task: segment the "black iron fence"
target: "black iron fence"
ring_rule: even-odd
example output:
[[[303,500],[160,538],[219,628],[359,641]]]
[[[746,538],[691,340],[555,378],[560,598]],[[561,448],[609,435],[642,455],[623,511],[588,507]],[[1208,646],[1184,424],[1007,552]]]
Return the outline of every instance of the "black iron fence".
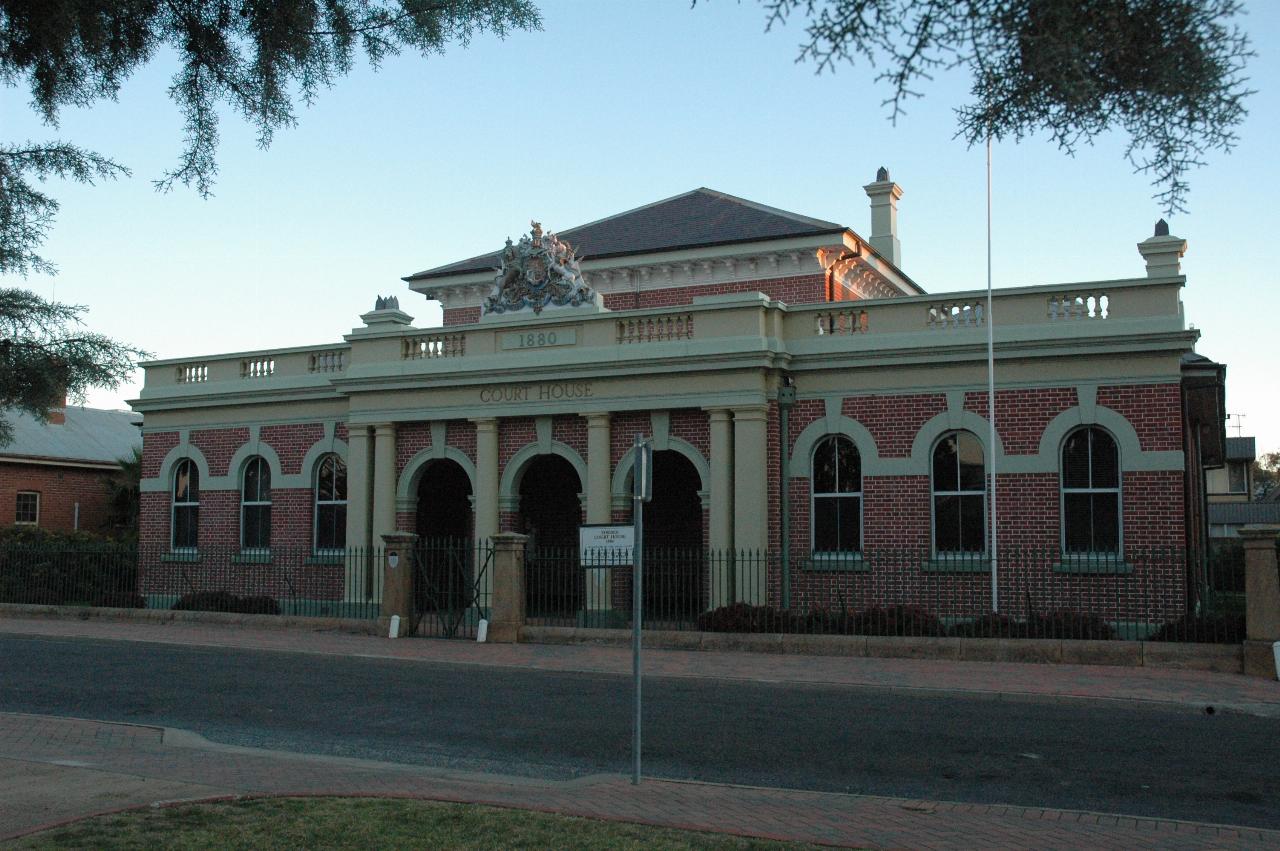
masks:
[[[644,627],[650,629],[861,635],[1154,640],[1235,643],[1244,640],[1243,572],[1226,555],[1200,558],[1175,548],[1132,548],[1117,554],[1072,554],[1049,548],[1009,548],[1000,551],[993,584],[991,561],[981,555],[937,554],[921,550],[880,550],[851,554],[788,554],[654,548],[646,551],[643,571]],[[632,570],[629,557],[581,561],[576,548],[529,548],[526,557],[527,616],[530,624],[587,627],[627,627],[632,619]]]
[[[212,611],[316,617],[377,618],[381,599],[382,550],[350,549],[320,552],[274,547],[269,549],[209,548],[183,551],[106,543],[102,544],[0,546],[0,603]]]
[[[468,539],[429,539],[419,539],[414,550],[413,603],[415,621],[411,634],[433,637],[458,638],[476,638],[480,620],[490,618],[491,608],[493,547],[489,542],[476,543]]]

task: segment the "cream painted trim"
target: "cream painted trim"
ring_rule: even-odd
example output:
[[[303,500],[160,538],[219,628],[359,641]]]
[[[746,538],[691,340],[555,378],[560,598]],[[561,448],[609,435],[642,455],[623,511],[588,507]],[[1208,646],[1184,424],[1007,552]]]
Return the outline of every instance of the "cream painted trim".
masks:
[[[1049,422],[1041,436],[1037,458],[1050,459],[1054,471],[1058,471],[1061,448],[1066,437],[1072,430],[1084,426],[1098,426],[1107,431],[1116,441],[1121,461],[1121,472],[1180,471],[1185,470],[1185,459],[1182,451],[1142,451],[1139,437],[1133,425],[1119,413],[1103,406],[1093,406],[1092,417],[1085,407],[1075,407],[1066,410]]]
[[[408,461],[398,479],[396,496],[398,506],[409,506],[408,511],[417,506],[417,492],[420,480],[430,463],[437,460],[448,460],[457,463],[467,475],[473,496],[476,489],[476,468],[464,452],[454,447],[435,444],[420,451]]]
[[[239,489],[243,469],[248,460],[256,456],[261,456],[267,461],[271,474],[272,490],[284,487],[280,461],[273,447],[257,439],[255,434],[251,434],[251,439],[236,450],[229,461],[227,477],[237,483],[235,488]]]
[[[328,454],[337,454],[346,464],[348,449],[347,444],[343,441],[336,439],[332,429],[326,428],[327,437],[323,437],[309,448],[303,459],[299,474],[295,476],[281,477],[291,483],[285,486],[297,488],[304,487],[310,489],[314,487],[315,471],[322,457]],[[302,479],[302,483],[297,482]]]
[[[795,441],[789,464],[789,473],[792,478],[802,477],[811,479],[813,453],[817,445],[823,438],[834,435],[844,436],[852,441],[860,456],[863,475],[885,475],[880,472],[882,464],[875,441],[869,430],[857,421],[842,415],[833,418],[829,415],[813,422],[803,429]]]
[[[518,505],[519,497],[519,485],[526,467],[535,458],[541,455],[557,455],[567,460],[576,469],[581,487],[586,485],[588,471],[587,464],[577,452],[567,445],[557,441],[551,441],[545,446],[537,441],[521,448],[510,459],[502,472],[499,484],[499,502],[505,499]]]
[[[197,447],[186,442],[187,435],[185,431],[180,438],[180,443],[169,451],[161,463],[159,475],[153,478],[140,480],[140,492],[154,492],[169,493],[175,466],[182,460],[190,459],[195,462],[200,479],[199,486],[200,491],[226,489],[215,485],[228,477],[219,477],[215,478],[210,476],[208,462]]]
[[[655,451],[675,451],[690,461],[699,475],[700,483],[700,492],[710,492],[710,469],[709,462],[696,447],[679,437],[669,436],[664,450],[659,450],[655,445]],[[623,455],[614,470],[611,483],[612,504],[616,510],[620,505],[629,507],[631,494],[628,479],[634,466],[634,451],[632,447]]]

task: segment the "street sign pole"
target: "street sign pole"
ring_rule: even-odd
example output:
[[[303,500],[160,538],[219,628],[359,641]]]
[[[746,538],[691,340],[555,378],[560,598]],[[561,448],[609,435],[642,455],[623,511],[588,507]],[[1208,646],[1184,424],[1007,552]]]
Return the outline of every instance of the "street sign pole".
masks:
[[[637,435],[634,443],[633,490],[633,519],[634,536],[633,559],[633,680],[634,696],[633,741],[633,785],[639,785],[641,776],[642,722],[641,637],[643,602],[643,504],[652,498],[652,442]]]

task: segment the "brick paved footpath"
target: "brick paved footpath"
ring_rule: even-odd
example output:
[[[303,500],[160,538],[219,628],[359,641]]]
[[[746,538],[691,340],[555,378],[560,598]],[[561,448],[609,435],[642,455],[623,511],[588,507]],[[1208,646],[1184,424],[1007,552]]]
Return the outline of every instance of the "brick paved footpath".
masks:
[[[647,780],[638,788],[613,775],[557,782],[223,746],[184,731],[17,714],[0,714],[0,840],[67,818],[160,801],[252,794],[335,794],[392,795],[517,807],[598,818],[860,847],[959,848],[1280,848],[1280,832],[1083,812],[950,803],[681,782]],[[1231,675],[1157,670],[935,662],[653,651],[647,671],[663,676],[714,676],[781,681],[874,684],[898,688],[940,688],[1009,697],[1024,695],[1150,700],[1274,715],[1280,706],[1280,684]],[[0,619],[0,633],[83,637],[396,658],[561,670],[624,671],[629,663],[626,652],[613,648],[502,646],[410,639],[395,641],[359,636],[193,626]]]

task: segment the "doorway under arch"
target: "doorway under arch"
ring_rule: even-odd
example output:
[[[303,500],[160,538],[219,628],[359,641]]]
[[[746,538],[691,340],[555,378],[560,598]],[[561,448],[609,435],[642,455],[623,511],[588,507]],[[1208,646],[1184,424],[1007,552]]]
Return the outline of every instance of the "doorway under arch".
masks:
[[[530,617],[574,616],[583,607],[583,573],[578,563],[578,531],[581,524],[581,482],[574,466],[562,456],[546,454],[533,458],[523,472],[519,484],[519,531],[529,536],[526,552],[526,597],[527,611]]]
[[[645,618],[682,620],[703,610],[705,556],[703,542],[703,508],[699,493],[702,483],[697,469],[687,457],[673,450],[655,451],[653,458],[653,499],[643,505],[645,562],[644,577]]]
[[[414,605],[420,616],[433,615],[421,621],[427,634],[452,635],[458,631],[467,611],[475,603],[475,549],[472,541],[473,529],[472,490],[469,477],[463,467],[448,458],[430,461],[421,472],[417,487],[417,505],[415,529],[419,536],[414,581]]]

